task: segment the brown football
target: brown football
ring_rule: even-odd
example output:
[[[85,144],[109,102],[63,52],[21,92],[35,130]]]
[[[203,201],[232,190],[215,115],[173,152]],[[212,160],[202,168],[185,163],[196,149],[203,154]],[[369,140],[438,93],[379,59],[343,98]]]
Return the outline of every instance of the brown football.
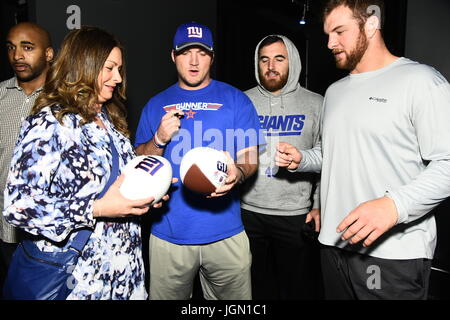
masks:
[[[205,195],[213,193],[216,189],[224,184],[227,177],[227,159],[224,152],[206,147],[199,147],[190,150],[183,158],[180,165],[180,174],[181,180],[185,187],[197,193]]]

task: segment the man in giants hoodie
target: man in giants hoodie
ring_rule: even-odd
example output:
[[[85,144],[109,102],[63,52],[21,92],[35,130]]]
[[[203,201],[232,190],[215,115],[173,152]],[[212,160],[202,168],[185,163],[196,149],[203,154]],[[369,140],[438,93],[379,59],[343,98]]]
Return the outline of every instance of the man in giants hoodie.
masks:
[[[271,35],[264,38],[258,45],[255,52],[255,74],[258,85],[246,92],[258,111],[261,128],[266,135],[267,147],[260,152],[260,163],[258,174],[249,179],[243,187],[241,207],[244,225],[249,238],[253,258],[252,267],[252,290],[254,299],[313,299],[311,291],[316,289],[309,286],[314,265],[311,258],[311,245],[303,236],[301,232],[309,222],[317,233],[320,229],[318,189],[315,185],[318,176],[307,173],[290,174],[285,168],[276,167],[274,158],[276,143],[282,141],[293,145],[300,149],[313,147],[319,138],[319,126],[323,97],[301,87],[299,81],[301,62],[297,47],[287,38],[280,35]]]

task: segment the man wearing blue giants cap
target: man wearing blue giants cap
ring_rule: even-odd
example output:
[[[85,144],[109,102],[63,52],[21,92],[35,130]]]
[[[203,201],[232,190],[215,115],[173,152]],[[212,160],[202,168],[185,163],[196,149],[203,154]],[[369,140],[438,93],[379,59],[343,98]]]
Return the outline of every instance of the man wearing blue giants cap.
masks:
[[[178,82],[149,100],[142,113],[136,135],[137,154],[163,155],[171,162],[175,178],[179,176],[179,169],[182,157],[191,149],[197,147],[207,147],[227,151],[229,156],[228,177],[225,185],[206,197],[192,192],[179,182],[172,192],[170,205],[153,216],[150,240],[150,299],[189,299],[192,295],[193,281],[198,271],[205,299],[251,299],[250,267],[251,257],[248,239],[241,220],[238,190],[236,186],[254,173],[258,167],[259,121],[255,108],[249,98],[241,91],[225,83],[211,79],[210,70],[214,56],[214,46],[211,32],[208,27],[197,23],[189,23],[178,26],[173,43],[172,58],[178,73]]]
[[[178,28],[174,37],[173,44],[173,49],[178,52],[188,47],[197,46],[201,47],[212,53],[213,53],[213,41],[212,34],[209,28],[203,25],[192,22],[194,23],[183,24]]]

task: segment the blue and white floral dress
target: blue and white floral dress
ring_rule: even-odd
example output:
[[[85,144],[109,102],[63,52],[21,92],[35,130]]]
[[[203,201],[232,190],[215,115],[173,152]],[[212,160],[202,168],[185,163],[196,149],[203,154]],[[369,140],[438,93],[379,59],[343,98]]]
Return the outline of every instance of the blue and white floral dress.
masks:
[[[14,152],[5,192],[5,206],[3,214],[10,223],[36,236],[36,243],[40,250],[50,252],[67,250],[67,241],[75,236],[74,230],[82,228],[92,228],[93,232],[73,272],[74,280],[74,288],[68,299],[146,299],[145,281],[141,242],[140,217],[110,219],[93,219],[93,203],[108,181],[112,165],[112,154],[109,144],[113,142],[119,155],[119,167],[122,168],[135,154],[129,139],[116,130],[104,112],[98,114],[106,127],[106,131],[94,123],[86,124],[80,127],[81,117],[77,115],[67,115],[62,126],[56,119],[53,112],[56,107],[46,107],[37,114],[30,116],[23,122],[20,134]]]

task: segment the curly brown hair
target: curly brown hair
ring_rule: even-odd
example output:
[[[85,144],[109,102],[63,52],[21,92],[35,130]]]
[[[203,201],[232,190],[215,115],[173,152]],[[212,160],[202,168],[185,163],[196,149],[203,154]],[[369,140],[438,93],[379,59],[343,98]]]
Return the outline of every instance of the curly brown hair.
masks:
[[[81,125],[95,121],[97,114],[94,106],[97,102],[100,89],[97,82],[98,77],[112,49],[116,47],[122,51],[123,63],[120,73],[122,78],[122,83],[118,84],[111,99],[103,104],[112,122],[117,130],[126,136],[130,136],[126,119],[125,97],[126,85],[126,73],[124,57],[124,48],[113,35],[99,28],[90,26],[84,26],[79,29],[74,30],[67,34],[63,41],[58,55],[47,74],[46,81],[42,91],[36,101],[31,113],[35,114],[45,107],[54,105],[58,105],[62,108],[56,114],[57,119],[62,125],[64,116],[68,114],[79,114],[83,120]]]

